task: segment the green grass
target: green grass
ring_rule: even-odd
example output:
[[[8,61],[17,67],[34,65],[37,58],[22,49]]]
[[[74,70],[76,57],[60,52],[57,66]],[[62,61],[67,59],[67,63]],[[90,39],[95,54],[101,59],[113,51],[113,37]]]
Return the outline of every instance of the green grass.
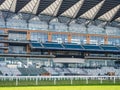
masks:
[[[26,87],[0,87],[0,90],[119,90],[120,88],[120,86],[116,85],[117,86],[110,85],[112,86],[103,86],[99,85],[95,86],[89,86],[85,85],[87,86],[44,86],[40,87],[42,86],[32,87],[34,86]]]
[[[16,85],[16,81],[15,79],[11,80],[7,79],[8,80],[0,80],[0,87],[4,87],[8,86],[9,87],[14,86],[77,86],[82,85],[80,86],[87,85],[120,85],[120,80],[116,80],[116,83],[114,84],[113,80],[103,80],[101,84],[100,80],[88,80],[88,83],[86,83],[86,80],[78,79],[77,80],[73,79],[71,83],[71,80],[69,79],[62,79],[60,80],[56,79],[56,81],[52,80],[44,80],[46,79],[39,80],[36,82],[37,81],[32,79],[24,80],[18,80],[17,82],[19,83]]]

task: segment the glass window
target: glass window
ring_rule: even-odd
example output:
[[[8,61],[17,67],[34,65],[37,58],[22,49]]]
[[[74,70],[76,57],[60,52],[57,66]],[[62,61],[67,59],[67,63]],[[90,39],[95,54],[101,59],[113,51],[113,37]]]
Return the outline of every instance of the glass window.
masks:
[[[63,32],[67,32],[68,27],[66,27],[68,26],[63,23],[55,22],[51,22],[49,26],[50,31]]]
[[[17,32],[11,31],[10,30],[8,39],[15,40],[26,40],[26,32]]]
[[[4,34],[4,30],[0,30],[0,34]]]
[[[2,46],[3,48],[4,44],[5,43],[0,43],[0,48]]]
[[[26,52],[25,46],[9,46],[9,52],[12,53],[22,53]]]
[[[48,37],[47,33],[37,32],[32,32],[31,35],[31,40],[33,41],[44,42],[48,41]]]
[[[99,44],[97,45],[101,44],[104,44],[104,37],[96,36],[91,36],[90,39],[90,44]]]
[[[58,42],[59,43],[68,42],[68,36],[65,34],[52,34],[52,42]]]
[[[116,45],[120,45],[120,38],[108,38],[108,44]]]
[[[71,42],[72,43],[85,44],[86,44],[87,40],[86,41],[86,36],[82,36],[72,35]]]

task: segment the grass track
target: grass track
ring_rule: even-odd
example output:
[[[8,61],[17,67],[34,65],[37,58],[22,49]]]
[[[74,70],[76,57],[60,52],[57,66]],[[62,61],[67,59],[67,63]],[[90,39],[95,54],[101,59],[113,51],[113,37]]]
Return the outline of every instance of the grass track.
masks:
[[[87,86],[85,85],[90,86],[96,85],[97,86],[102,85],[100,86],[109,85],[107,86],[111,85],[115,85],[116,86],[116,85],[120,85],[120,80],[116,80],[116,83],[114,84],[113,81],[114,80],[103,80],[102,84],[101,85],[100,80],[89,80],[89,84],[86,84],[86,80],[73,80],[71,85],[71,81],[69,80],[56,80],[56,84],[54,85],[54,81],[52,80],[38,80],[38,81],[37,85],[36,85],[36,81],[34,80],[22,80],[18,81],[18,82],[17,86],[16,85],[16,80],[7,80],[3,81],[5,80],[0,80],[0,87],[13,87],[21,86],[22,87],[23,86],[27,86],[28,87],[29,86]]]
[[[32,88],[32,86],[28,87],[0,87],[0,90],[120,90],[120,86],[96,86],[92,85],[94,86],[35,86],[37,87],[33,86]]]

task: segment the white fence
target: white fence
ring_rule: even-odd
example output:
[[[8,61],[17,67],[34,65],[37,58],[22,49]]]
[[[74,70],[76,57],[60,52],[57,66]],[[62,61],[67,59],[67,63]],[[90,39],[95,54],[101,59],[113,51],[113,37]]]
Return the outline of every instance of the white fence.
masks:
[[[104,83],[105,81],[109,82],[107,84],[120,84],[120,76],[0,76],[0,82],[4,82],[2,83],[6,82],[6,84],[9,80],[9,82],[13,82],[14,80],[14,84],[17,86],[21,84],[18,83],[21,81],[28,81],[28,86],[30,81],[31,83],[32,81],[33,85],[39,85],[39,82],[43,83],[40,81],[51,81],[52,85],[58,85],[56,84],[60,81],[63,81],[63,85],[65,80],[66,82],[67,80],[68,84],[75,84],[75,81],[84,81],[84,84],[92,84],[91,82],[93,81],[95,83],[94,81],[96,81],[100,84],[106,84]],[[46,83],[46,85],[50,85],[48,84]],[[78,83],[79,85],[79,82]]]

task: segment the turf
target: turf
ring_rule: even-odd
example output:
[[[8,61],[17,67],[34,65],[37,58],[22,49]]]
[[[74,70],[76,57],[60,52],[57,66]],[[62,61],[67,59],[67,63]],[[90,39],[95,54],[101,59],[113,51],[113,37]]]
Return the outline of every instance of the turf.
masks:
[[[0,80],[0,87],[5,87],[20,86],[82,86],[89,85],[87,86],[96,85],[103,85],[101,86],[108,85],[120,85],[120,80],[116,80],[116,83],[113,82],[113,80],[104,80],[103,79],[102,84],[100,80],[88,80],[88,83],[86,83],[86,80],[75,80],[75,79],[71,81],[72,80],[67,79],[63,80],[55,80],[57,81],[51,80],[37,80],[39,81],[29,79],[27,80],[18,80],[16,85],[16,80],[14,79],[12,80]]]
[[[0,87],[0,90],[120,90],[120,86],[102,86],[98,85],[100,86],[44,86],[30,87]]]

